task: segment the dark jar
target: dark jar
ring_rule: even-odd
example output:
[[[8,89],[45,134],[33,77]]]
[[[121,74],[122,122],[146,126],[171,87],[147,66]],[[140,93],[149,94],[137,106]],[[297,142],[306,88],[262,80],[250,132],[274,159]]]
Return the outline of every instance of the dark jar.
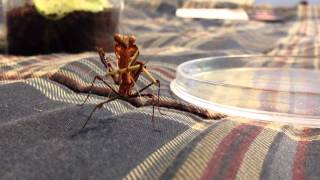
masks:
[[[9,54],[24,55],[46,54],[59,52],[72,53],[77,53],[85,51],[93,51],[97,47],[101,47],[108,51],[112,51],[113,35],[118,29],[120,15],[123,5],[123,1],[119,0],[45,0],[8,0],[3,3],[7,32],[7,51]]]

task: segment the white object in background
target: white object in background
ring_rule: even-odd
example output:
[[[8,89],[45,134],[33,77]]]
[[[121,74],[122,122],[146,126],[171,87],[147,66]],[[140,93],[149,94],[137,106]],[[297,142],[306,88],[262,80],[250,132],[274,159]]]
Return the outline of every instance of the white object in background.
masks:
[[[176,16],[186,18],[194,18],[211,19],[230,20],[249,20],[248,14],[243,10],[241,9],[212,9],[202,8],[204,9],[196,8],[181,8],[176,10]]]

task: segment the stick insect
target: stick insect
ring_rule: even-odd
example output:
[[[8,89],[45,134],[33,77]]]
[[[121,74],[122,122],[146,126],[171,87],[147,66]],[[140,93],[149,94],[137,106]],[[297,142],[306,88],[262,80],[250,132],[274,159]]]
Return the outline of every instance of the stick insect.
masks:
[[[134,36],[130,35],[115,34],[114,37],[115,44],[114,45],[114,52],[117,59],[117,64],[118,68],[115,68],[111,63],[111,59],[105,53],[102,48],[97,48],[102,64],[106,67],[107,73],[103,76],[99,75],[95,76],[91,84],[89,92],[85,100],[81,105],[85,104],[89,98],[92,89],[96,80],[100,80],[102,82],[111,89],[115,96],[109,99],[98,104],[91,112],[83,127],[84,129],[87,124],[96,110],[102,108],[103,105],[111,102],[118,99],[124,100],[128,100],[130,98],[144,97],[148,98],[152,98],[153,113],[152,118],[152,123],[154,127],[154,118],[155,96],[150,93],[142,93],[147,89],[153,85],[158,86],[158,98],[157,103],[159,103],[160,89],[160,81],[154,78],[148,70],[144,62],[137,60],[139,56],[139,50],[136,44],[136,39]],[[143,73],[150,82],[151,83],[133,93],[133,89],[141,73]],[[118,91],[112,87],[109,83],[104,80],[105,77],[111,77],[116,85],[118,85]],[[160,109],[158,109],[161,114]]]

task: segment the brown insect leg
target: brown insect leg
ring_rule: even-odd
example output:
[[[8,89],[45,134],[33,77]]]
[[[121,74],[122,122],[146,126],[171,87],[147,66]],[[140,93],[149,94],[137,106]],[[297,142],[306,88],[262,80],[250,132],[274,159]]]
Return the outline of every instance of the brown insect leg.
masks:
[[[102,76],[96,75],[98,76],[95,76],[93,81],[90,87],[89,92],[85,100],[82,104],[79,105],[82,106],[87,102],[87,101],[92,93],[91,92],[95,82],[97,79],[101,81],[106,85],[117,95],[119,95],[117,91],[110,86],[106,81],[104,81]]]
[[[154,130],[155,128],[156,130],[155,125],[154,116],[155,108],[155,104],[154,95],[152,98],[152,107],[153,105],[152,113],[153,111],[152,120],[152,124],[154,125],[152,125]],[[158,109],[159,110],[159,106]],[[159,112],[160,112],[161,111],[159,111]]]
[[[95,106],[95,107],[91,112],[88,118],[84,124],[82,128],[86,128],[84,127],[86,126],[88,122],[91,118],[94,112],[98,109],[103,108],[101,107],[105,104],[113,101],[120,98],[120,96],[116,96],[114,97],[102,102]]]
[[[147,89],[154,84],[153,82],[149,84],[148,85],[141,89],[137,92],[132,95],[131,96],[131,97],[136,96],[136,97],[139,96],[140,93]]]
[[[107,56],[106,55],[103,49],[101,48],[96,48],[99,54],[100,58],[100,59],[102,63],[105,67],[107,70],[107,72],[111,72],[114,71],[115,68],[114,68],[110,62],[111,62],[110,58]],[[120,84],[120,81],[119,76],[113,75],[111,75],[111,76],[113,80],[116,84]]]
[[[142,62],[138,61],[137,62],[136,60],[135,65],[140,65],[140,66],[137,72],[133,72],[132,75],[134,82],[136,82],[143,70],[144,64]]]
[[[137,96],[142,92],[147,89],[154,84],[153,82],[149,84],[131,96]],[[157,81],[158,85],[158,95],[157,95],[158,97],[157,102],[157,106],[160,102],[160,81]],[[161,115],[166,115],[166,114],[161,112],[160,109],[159,105],[158,107],[158,110]],[[153,95],[152,96],[153,98]]]
[[[155,102],[154,95],[149,93],[145,94],[135,94],[128,97],[130,98],[143,97],[147,97],[152,98],[152,109],[153,107],[152,112],[152,123],[153,129],[156,129],[155,126],[154,114],[155,108]]]
[[[137,62],[135,63],[140,65],[140,69],[136,72],[137,73],[132,76],[134,76],[134,80],[137,81],[138,78],[141,73],[142,73],[143,69],[144,63],[139,61],[135,61]],[[156,81],[158,85],[158,99],[157,106],[160,102],[160,82],[161,81],[157,80]],[[139,94],[140,93],[154,84],[154,82],[151,83],[145,87],[141,89],[141,90],[137,92]],[[158,105],[158,110],[161,115],[166,115],[160,111],[160,107]]]
[[[160,102],[160,91],[161,87],[160,82],[161,81],[157,80],[158,86],[158,92],[157,97],[158,95],[157,104],[158,106]],[[159,113],[162,115],[166,115],[166,114],[161,112],[160,109],[159,105],[158,107],[157,105]]]
[[[109,59],[106,58],[106,55],[103,49],[101,48],[96,48],[97,52],[98,51],[100,58],[101,61],[107,70],[108,69],[110,68],[112,71],[113,69],[112,65],[111,67],[110,64]]]

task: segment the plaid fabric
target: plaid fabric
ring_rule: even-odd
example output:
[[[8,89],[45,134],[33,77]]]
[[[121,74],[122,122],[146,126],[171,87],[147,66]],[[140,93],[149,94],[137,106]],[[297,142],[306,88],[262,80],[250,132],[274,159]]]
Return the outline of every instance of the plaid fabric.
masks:
[[[38,56],[22,57],[18,56],[14,56],[0,55],[0,81],[17,80],[29,78],[33,78],[45,76],[49,76],[55,73],[59,68],[61,66],[65,65],[66,63],[79,60],[79,59],[89,57],[93,55],[93,53],[81,53],[83,54],[69,55],[61,54],[57,54]]]
[[[72,79],[77,84],[88,85],[96,74],[103,74],[104,70],[95,52],[76,55],[59,54],[46,56],[23,57],[5,56],[0,57],[1,90],[0,99],[0,179],[17,179],[21,178],[32,179],[121,179],[229,179],[315,179],[320,176],[319,157],[319,130],[315,128],[308,128],[251,121],[236,117],[227,117],[219,120],[205,119],[196,114],[168,107],[160,109],[166,114],[155,113],[156,125],[160,132],[155,132],[151,125],[152,106],[135,107],[127,102],[119,100],[105,105],[101,111],[96,112],[86,129],[79,130],[94,105],[108,97],[93,95],[88,103],[81,107],[75,105],[83,102],[87,94],[74,92],[58,75]],[[129,8],[125,10],[122,31],[135,34],[142,54],[140,60],[149,61],[148,66],[151,71],[162,83],[162,99],[177,99],[169,90],[169,83],[174,77],[176,67],[179,63],[200,57],[249,53],[254,54],[261,53],[281,55],[318,55],[318,23],[320,8],[311,7],[305,11],[305,18],[282,25],[256,22],[240,22],[230,23],[184,20],[165,15],[160,17],[147,10],[139,11]],[[280,62],[269,62],[284,66],[302,66],[309,69],[318,69],[318,59],[314,58],[312,62],[295,62],[290,58],[285,58]],[[138,84],[139,88],[148,83],[145,78],[141,78]],[[103,89],[103,85],[98,83],[97,86]]]

